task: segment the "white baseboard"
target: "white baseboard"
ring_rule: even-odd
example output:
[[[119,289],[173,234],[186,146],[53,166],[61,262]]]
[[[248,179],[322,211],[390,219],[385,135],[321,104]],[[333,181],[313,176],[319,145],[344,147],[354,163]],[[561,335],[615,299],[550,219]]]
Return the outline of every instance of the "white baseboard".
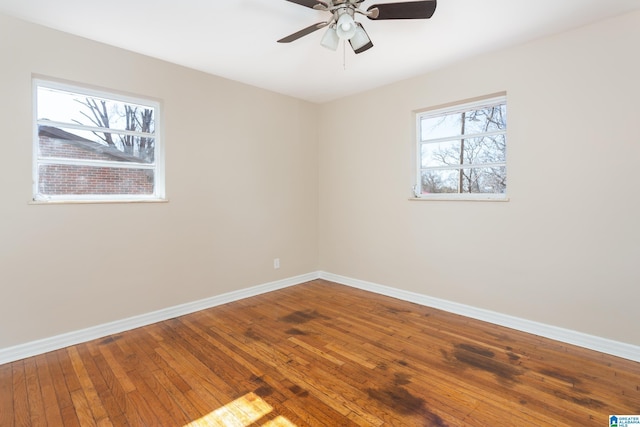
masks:
[[[640,363],[640,346],[615,341],[533,321],[453,302],[395,288],[368,282],[321,271],[319,277],[326,280],[411,302],[498,325],[559,341],[635,361]]]
[[[411,302],[536,335],[635,361],[640,363],[640,347],[520,318],[420,294],[321,271],[318,271],[227,293],[209,298],[179,305],[141,315],[51,337],[7,348],[0,349],[0,365],[99,338],[170,319],[231,302],[299,284],[319,278],[375,293]]]
[[[319,272],[315,272],[272,282],[196,301],[179,305],[156,311],[96,326],[6,348],[0,350],[0,365],[14,361],[37,355],[129,330],[170,319],[213,307],[253,296],[299,284],[319,278]]]

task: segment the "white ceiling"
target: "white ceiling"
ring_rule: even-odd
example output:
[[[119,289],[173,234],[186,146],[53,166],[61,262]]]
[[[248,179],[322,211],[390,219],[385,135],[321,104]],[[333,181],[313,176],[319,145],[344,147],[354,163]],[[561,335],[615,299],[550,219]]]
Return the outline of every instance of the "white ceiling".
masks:
[[[373,48],[356,56],[348,46],[332,52],[320,46],[323,29],[288,44],[275,43],[279,39],[314,23],[325,21],[329,14],[282,0],[121,0],[98,1],[78,0],[0,0],[0,12],[60,30],[213,74],[313,102],[324,102],[421,74],[462,59],[560,32],[640,8],[639,0],[439,0],[435,14],[428,20],[372,21],[358,14],[356,19],[363,24],[374,44]],[[399,0],[366,0],[361,8],[365,10],[374,3],[395,2]]]

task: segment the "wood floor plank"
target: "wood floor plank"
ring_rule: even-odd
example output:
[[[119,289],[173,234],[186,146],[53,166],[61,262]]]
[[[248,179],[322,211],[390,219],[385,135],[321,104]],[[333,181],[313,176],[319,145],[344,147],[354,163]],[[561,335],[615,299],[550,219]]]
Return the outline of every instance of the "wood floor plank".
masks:
[[[12,367],[10,364],[0,365],[0,426],[12,427],[15,425],[14,414],[13,378]]]
[[[97,422],[94,417],[94,413],[86,396],[82,389],[71,392],[71,397],[73,402],[73,406],[78,419],[80,424],[84,427],[97,427]]]
[[[95,389],[96,397],[102,405],[106,415],[101,418],[96,420],[98,425],[108,424],[107,421],[112,422],[117,425],[126,419],[123,409],[116,396],[115,392],[120,389],[119,382],[97,347],[96,341],[84,344],[86,345],[78,347],[80,357]]]
[[[63,370],[63,365],[60,358],[67,354],[65,350],[59,350],[46,354],[47,366],[50,372],[52,379],[52,384],[55,390],[57,402],[61,417],[63,421],[63,425],[71,427],[80,427],[79,420],[74,409],[72,399]]]
[[[14,408],[13,412],[16,426],[31,426],[31,416],[28,398],[26,377],[24,367],[25,363],[24,359],[11,364],[12,370],[12,383]]]
[[[360,426],[445,426],[484,427],[489,425],[548,426],[606,426],[609,414],[640,414],[640,363],[634,362],[415,304],[321,280],[274,291],[39,356],[0,366],[0,426],[62,425],[67,426],[146,426],[150,425],[271,427]]]
[[[38,375],[36,361],[36,356],[25,360],[24,366],[27,389],[27,395],[28,395],[31,424],[35,426],[46,426],[47,422],[40,383],[40,379]]]
[[[73,368],[80,384],[81,389],[72,392],[72,398],[75,404],[77,401],[83,405],[81,409],[82,413],[81,423],[90,415],[86,412],[88,409],[95,423],[108,418],[108,414],[105,409],[92,380],[79,352],[83,349],[83,345],[78,345],[67,349]],[[81,394],[85,395],[83,400]]]
[[[44,408],[44,416],[48,424],[54,426],[63,424],[59,405],[55,389],[47,360],[46,355],[42,355],[35,358],[38,378],[39,378]]]
[[[135,390],[135,386],[130,379],[120,363],[116,361],[114,356],[109,347],[105,345],[99,346],[99,350],[106,363],[107,363],[115,378],[120,385],[124,393],[131,392]]]

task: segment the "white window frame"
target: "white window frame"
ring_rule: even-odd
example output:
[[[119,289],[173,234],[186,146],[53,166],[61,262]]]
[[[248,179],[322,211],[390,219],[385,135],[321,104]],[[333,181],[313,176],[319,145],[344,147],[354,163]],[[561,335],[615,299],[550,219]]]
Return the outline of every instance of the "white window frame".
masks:
[[[100,90],[80,85],[60,82],[43,78],[32,78],[33,110],[33,164],[32,177],[33,181],[32,200],[37,203],[111,202],[141,202],[166,201],[165,190],[164,151],[161,128],[162,120],[161,102],[155,100],[141,97],[126,95],[111,90]],[[139,132],[47,120],[38,120],[38,91],[39,87],[76,93],[81,96],[100,98],[153,108],[154,112],[154,132],[151,134]],[[154,163],[134,162],[123,162],[51,157],[39,157],[39,125],[41,125],[88,131],[106,132],[111,129],[113,133],[117,134],[147,137],[151,135],[154,139]],[[90,194],[48,195],[39,193],[39,165],[60,164],[99,167],[134,169],[145,169],[154,171],[154,194]]]
[[[442,116],[446,114],[459,113],[502,103],[507,104],[507,98],[506,94],[499,94],[476,100],[459,102],[452,105],[419,111],[415,113],[416,133],[415,168],[415,177],[413,189],[413,196],[412,200],[452,200],[475,201],[508,201],[507,193],[440,193],[422,194],[421,190],[422,176],[422,172],[427,169],[433,170],[438,169],[450,170],[457,168],[453,166],[447,166],[427,168],[422,168],[422,145],[430,143],[435,143],[450,139],[452,138],[430,139],[422,140],[421,129],[421,120],[425,118]],[[501,166],[507,168],[507,158],[504,162],[496,163],[483,163],[472,166],[468,165],[460,165],[457,169],[477,168],[491,166]],[[465,135],[465,139],[502,134],[507,138],[507,128],[503,131],[495,131],[484,133],[471,134]]]

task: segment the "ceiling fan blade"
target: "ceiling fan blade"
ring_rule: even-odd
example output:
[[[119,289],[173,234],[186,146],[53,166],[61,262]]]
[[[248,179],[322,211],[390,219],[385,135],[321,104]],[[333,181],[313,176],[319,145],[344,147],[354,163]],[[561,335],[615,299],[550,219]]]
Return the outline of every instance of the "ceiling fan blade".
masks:
[[[325,10],[328,8],[328,4],[322,1],[316,0],[287,0],[287,1],[301,5],[307,7],[316,9]]]
[[[436,9],[437,0],[426,0],[422,1],[417,1],[394,3],[389,3],[373,5],[368,8],[367,12],[374,12],[368,15],[368,19],[377,20],[404,19],[428,19],[433,15]],[[377,9],[377,14],[372,9]]]
[[[280,43],[289,43],[324,27],[328,25],[328,22],[322,22],[320,23],[314,24],[281,39],[276,42]]]

